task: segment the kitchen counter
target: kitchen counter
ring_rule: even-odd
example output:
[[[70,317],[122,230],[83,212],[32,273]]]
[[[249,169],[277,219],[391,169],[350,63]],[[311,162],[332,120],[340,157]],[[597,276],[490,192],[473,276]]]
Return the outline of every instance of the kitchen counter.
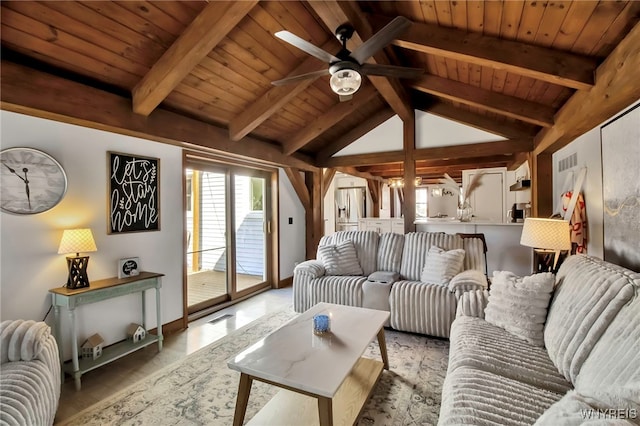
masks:
[[[418,219],[414,221],[414,225],[423,225],[427,224],[442,225],[462,225],[485,226],[522,226],[524,222],[515,222],[517,223],[509,222],[504,223],[498,222],[476,221],[473,220],[468,222],[461,222],[460,220],[453,218],[428,218],[424,219]]]
[[[532,248],[520,245],[520,240],[523,223],[504,223],[477,221],[464,222],[451,218],[429,218],[416,220],[414,223],[418,232],[444,232],[449,234],[462,233],[480,233],[484,234],[488,249],[487,256],[487,266],[489,278],[497,270],[505,270],[510,271],[521,276],[530,275],[533,268],[533,253]]]

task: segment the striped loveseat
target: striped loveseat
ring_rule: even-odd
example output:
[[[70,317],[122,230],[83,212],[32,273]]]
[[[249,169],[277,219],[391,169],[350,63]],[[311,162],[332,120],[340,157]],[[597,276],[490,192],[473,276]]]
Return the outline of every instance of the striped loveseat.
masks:
[[[491,296],[487,292],[473,291],[465,293],[461,299],[459,314],[451,329],[448,371],[443,386],[439,425],[521,425],[640,424],[640,274],[610,263],[584,255],[574,255],[565,260],[555,278],[555,287],[544,325],[544,346],[536,346],[485,320],[484,307]]]
[[[319,246],[340,244],[348,240],[354,244],[363,275],[353,276],[326,275],[323,263],[316,259],[303,262],[295,267],[293,285],[294,309],[301,313],[319,302],[323,302],[363,307],[369,291],[365,283],[371,274],[378,271],[387,271],[399,274],[399,279],[391,285],[388,300],[390,308],[390,326],[395,329],[448,338],[451,324],[455,318],[457,300],[464,291],[487,288],[487,282],[484,274],[485,256],[483,241],[478,238],[463,238],[454,234],[419,232],[404,235],[392,233],[379,234],[372,231],[342,231],[322,238]],[[454,277],[448,286],[419,281],[426,261],[428,251],[433,245],[445,250],[465,249],[463,272]]]

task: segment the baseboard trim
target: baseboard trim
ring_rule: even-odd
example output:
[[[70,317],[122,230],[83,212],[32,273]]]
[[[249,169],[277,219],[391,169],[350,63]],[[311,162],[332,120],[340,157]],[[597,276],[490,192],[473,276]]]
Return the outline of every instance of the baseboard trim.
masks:
[[[175,320],[168,323],[163,324],[163,335],[185,330],[183,326],[183,320],[184,319],[180,318]],[[157,327],[148,331],[151,333],[157,335]]]
[[[280,280],[277,288],[282,288],[289,287],[293,285],[293,276],[286,278]]]

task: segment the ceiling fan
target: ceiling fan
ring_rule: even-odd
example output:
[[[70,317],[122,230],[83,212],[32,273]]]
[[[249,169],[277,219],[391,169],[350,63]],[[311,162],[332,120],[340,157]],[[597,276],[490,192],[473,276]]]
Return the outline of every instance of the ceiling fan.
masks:
[[[411,25],[411,21],[403,17],[398,16],[352,52],[346,48],[347,41],[353,36],[354,28],[349,24],[342,24],[336,29],[335,34],[342,44],[341,50],[333,55],[288,31],[280,31],[274,34],[280,39],[329,64],[327,69],[298,75],[275,81],[271,84],[278,86],[327,75],[331,75],[330,84],[332,90],[340,96],[340,101],[348,101],[359,88],[362,82],[362,75],[386,76],[400,78],[416,78],[425,71],[421,69],[387,65],[365,63],[365,61],[387,45]]]

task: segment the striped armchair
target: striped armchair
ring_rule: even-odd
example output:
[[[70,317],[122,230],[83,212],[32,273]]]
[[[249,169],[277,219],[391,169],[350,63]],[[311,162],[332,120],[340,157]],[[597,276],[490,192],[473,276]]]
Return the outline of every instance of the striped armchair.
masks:
[[[366,284],[368,276],[377,271],[397,272],[400,279],[389,287],[390,325],[395,329],[448,338],[451,324],[455,318],[458,298],[466,291],[487,288],[484,268],[485,262],[483,244],[479,238],[463,238],[457,235],[421,232],[403,235],[391,233],[379,234],[372,231],[345,231],[321,238],[320,245],[338,244],[350,239],[354,244],[358,259],[363,270],[363,276],[337,276],[326,275],[322,261],[312,260],[301,263],[295,268],[293,284],[294,310],[302,312],[319,302],[331,303],[362,307],[368,290]],[[423,282],[419,280],[426,260],[428,250],[432,245],[447,250],[465,248],[465,254],[463,271],[452,279],[448,286]]]

